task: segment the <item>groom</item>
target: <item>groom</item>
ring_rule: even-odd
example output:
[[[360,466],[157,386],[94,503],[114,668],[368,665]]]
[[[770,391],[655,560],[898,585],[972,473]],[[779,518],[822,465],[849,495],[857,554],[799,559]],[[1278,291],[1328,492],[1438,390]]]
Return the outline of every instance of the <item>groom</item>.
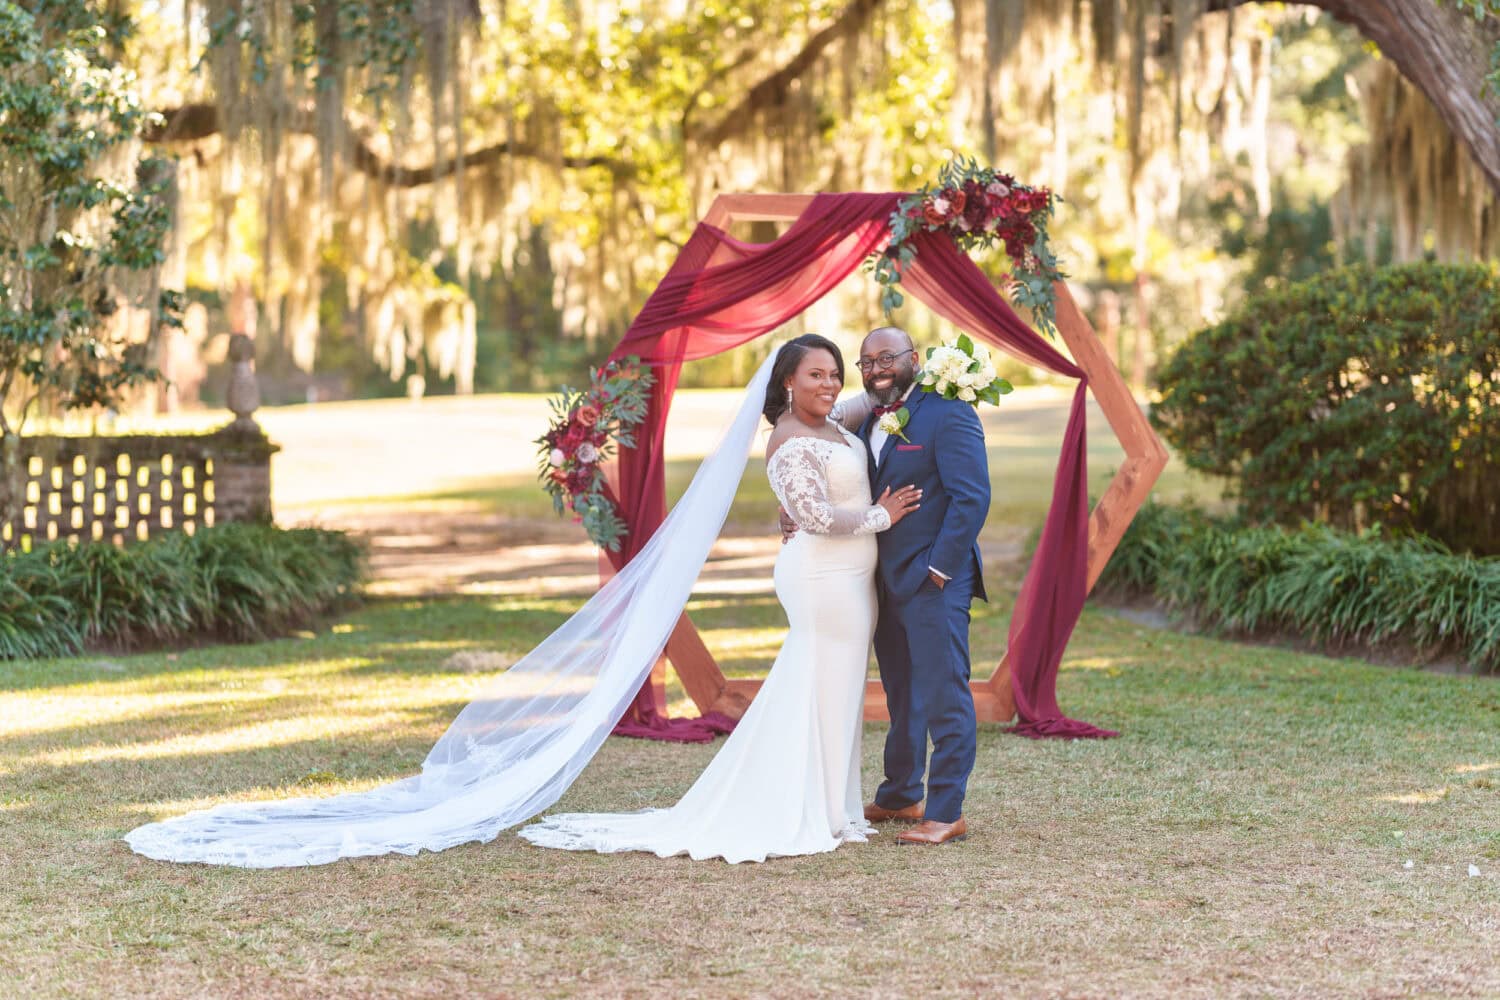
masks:
[[[858,430],[868,447],[871,490],[876,497],[888,486],[915,485],[922,491],[922,505],[878,537],[879,562],[876,574],[879,608],[874,644],[891,722],[884,753],[885,779],[864,812],[867,821],[921,820],[897,837],[902,842],[935,845],[967,836],[962,804],[976,752],[977,725],[971,691],[968,640],[971,601],[985,598],[977,539],[990,507],[990,485],[983,432],[974,405],[918,389],[916,347],[907,332],[893,326],[873,330],[862,343],[858,365],[875,409]],[[903,409],[909,414],[900,437],[879,428],[879,416]],[[924,768],[927,772],[925,812],[922,804]],[[927,758],[929,733],[934,747],[929,765]]]
[[[881,327],[864,338],[858,363],[874,411],[856,428],[868,451],[871,495],[909,484],[922,490],[922,505],[878,537],[879,558],[876,576],[879,608],[874,644],[891,722],[884,751],[885,779],[864,814],[869,822],[904,820],[918,824],[897,836],[900,842],[936,845],[967,836],[961,809],[976,750],[977,725],[969,680],[968,630],[972,599],[985,599],[977,537],[989,509],[990,489],[982,428],[973,405],[919,390],[915,343],[898,327]],[[880,417],[904,408],[909,416],[900,436],[888,434],[879,427]],[[782,514],[783,534],[795,532],[795,524]],[[929,733],[934,747],[929,767],[927,755]],[[925,812],[923,772],[927,772]]]

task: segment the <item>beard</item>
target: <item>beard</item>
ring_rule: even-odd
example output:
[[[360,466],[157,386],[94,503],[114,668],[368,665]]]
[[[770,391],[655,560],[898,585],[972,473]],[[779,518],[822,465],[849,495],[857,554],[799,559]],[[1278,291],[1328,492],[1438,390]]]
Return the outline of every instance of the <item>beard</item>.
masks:
[[[872,399],[879,405],[889,405],[900,399],[915,381],[916,372],[915,365],[908,361],[897,368],[874,372],[863,378],[864,387]],[[875,380],[887,377],[891,378],[891,382],[883,388],[876,388]]]

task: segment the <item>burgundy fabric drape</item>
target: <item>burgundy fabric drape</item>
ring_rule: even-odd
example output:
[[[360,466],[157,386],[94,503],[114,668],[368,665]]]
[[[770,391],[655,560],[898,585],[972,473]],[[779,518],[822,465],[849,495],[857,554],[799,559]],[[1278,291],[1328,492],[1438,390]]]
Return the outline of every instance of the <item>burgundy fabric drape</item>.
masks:
[[[646,542],[665,517],[664,437],[666,414],[684,362],[721,353],[774,330],[817,301],[887,241],[889,216],[904,194],[818,194],[785,234],[770,244],[746,244],[702,223],[610,357],[638,356],[656,372],[650,408],[633,449],[621,449],[617,503],[630,531],[621,552],[609,554],[616,567],[623,566]],[[903,288],[966,331],[1034,364],[1081,380],[1063,443],[1051,510],[1012,619],[1008,643],[1019,722],[1012,731],[1037,738],[1115,735],[1063,716],[1055,698],[1055,679],[1062,652],[1081,611],[1086,580],[1088,503],[1085,469],[1085,386],[1081,372],[1013,312],[984,274],[943,234],[924,234],[918,238],[916,263],[903,275]],[[733,726],[729,719],[669,720],[662,715],[647,684],[616,732],[672,740],[698,740]]]

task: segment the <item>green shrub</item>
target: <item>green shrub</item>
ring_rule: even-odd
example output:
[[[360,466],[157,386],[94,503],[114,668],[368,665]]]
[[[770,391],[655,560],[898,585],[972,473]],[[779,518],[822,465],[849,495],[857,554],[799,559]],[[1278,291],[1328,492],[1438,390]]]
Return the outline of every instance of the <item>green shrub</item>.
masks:
[[[342,533],[309,529],[283,530],[266,525],[230,524],[121,547],[103,543],[56,543],[2,557],[5,573],[0,579],[0,659],[64,656],[99,647],[127,649],[208,639],[255,640],[276,635],[325,613],[352,594],[362,575],[362,554],[357,544]]]
[[[1406,645],[1425,655],[1455,650],[1477,669],[1500,670],[1500,558],[1454,554],[1437,542],[1420,537],[1394,537],[1378,528],[1355,534],[1312,523],[1295,528],[1249,526],[1149,502],[1131,525],[1095,588],[1100,595],[1123,597],[1150,595],[1208,628],[1241,635],[1291,634],[1333,646]]]
[[[1189,338],[1158,374],[1162,396],[1150,419],[1193,468],[1229,478],[1251,521],[1293,524],[1308,520],[1353,530],[1379,524],[1440,539],[1454,550],[1500,554],[1500,274],[1491,266],[1426,263],[1383,268],[1348,267],[1255,296],[1234,317]]]

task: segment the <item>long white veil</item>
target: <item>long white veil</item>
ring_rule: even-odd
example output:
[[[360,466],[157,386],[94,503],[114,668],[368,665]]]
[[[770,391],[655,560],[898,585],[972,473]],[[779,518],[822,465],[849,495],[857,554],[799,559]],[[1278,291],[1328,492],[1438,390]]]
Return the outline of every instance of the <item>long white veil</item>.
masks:
[[[124,838],[135,852],[155,859],[260,868],[325,864],[343,858],[444,849],[467,841],[490,841],[504,829],[527,820],[557,801],[595,754],[649,674],[685,604],[736,493],[760,416],[774,353],[752,379],[740,408],[683,496],[642,551],[558,629],[466,706],[431,750],[418,775],[367,791],[324,798],[302,798],[222,806],[139,827]]]

